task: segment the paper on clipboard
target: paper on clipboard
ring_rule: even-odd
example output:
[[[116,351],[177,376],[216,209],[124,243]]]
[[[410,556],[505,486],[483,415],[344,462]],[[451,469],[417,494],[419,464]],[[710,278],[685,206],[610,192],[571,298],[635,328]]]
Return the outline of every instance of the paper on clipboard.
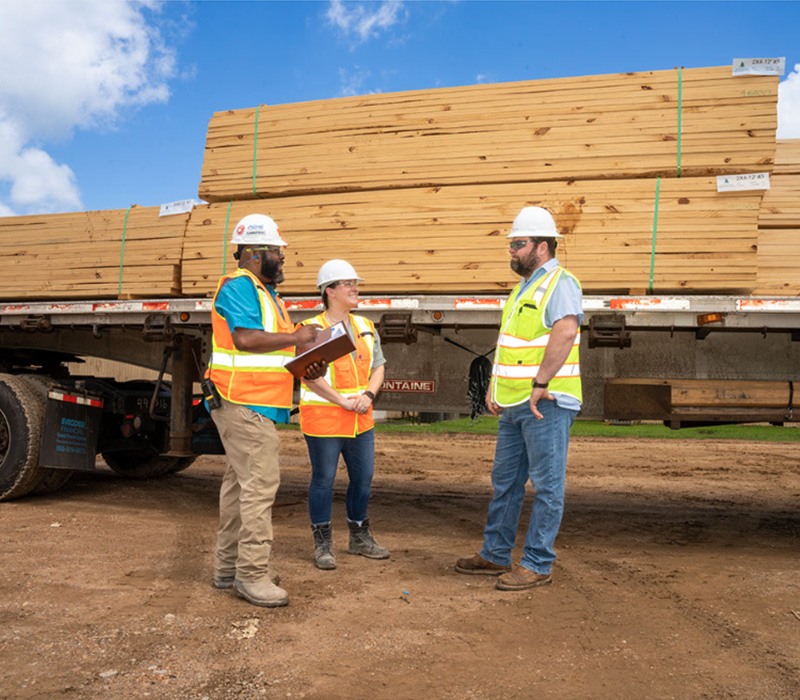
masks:
[[[330,363],[343,356],[355,350],[355,346],[346,329],[342,321],[318,332],[315,342],[297,347],[298,355],[284,366],[298,379],[304,376],[309,365],[320,360],[324,360]]]

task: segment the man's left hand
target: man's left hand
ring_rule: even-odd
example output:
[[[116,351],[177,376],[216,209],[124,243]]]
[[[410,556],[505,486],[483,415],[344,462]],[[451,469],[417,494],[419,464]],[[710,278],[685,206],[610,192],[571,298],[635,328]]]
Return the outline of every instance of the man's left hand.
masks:
[[[315,380],[325,376],[328,366],[328,362],[324,360],[320,360],[313,363],[306,368],[306,372],[303,379],[310,380]]]
[[[533,388],[530,398],[530,405],[531,411],[538,420],[543,420],[543,414],[538,410],[537,406],[538,400],[547,400],[554,401],[554,398],[546,388]]]

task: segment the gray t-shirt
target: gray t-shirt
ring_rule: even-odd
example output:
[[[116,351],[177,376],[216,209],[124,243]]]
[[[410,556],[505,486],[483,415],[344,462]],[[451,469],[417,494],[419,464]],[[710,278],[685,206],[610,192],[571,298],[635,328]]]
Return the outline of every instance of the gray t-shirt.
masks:
[[[385,364],[386,360],[383,354],[380,341],[379,335],[376,328],[373,338],[373,359],[371,369],[372,370]],[[356,340],[352,323],[350,323],[346,326],[348,334],[355,344]],[[356,351],[352,351],[351,355],[354,361],[356,360]]]

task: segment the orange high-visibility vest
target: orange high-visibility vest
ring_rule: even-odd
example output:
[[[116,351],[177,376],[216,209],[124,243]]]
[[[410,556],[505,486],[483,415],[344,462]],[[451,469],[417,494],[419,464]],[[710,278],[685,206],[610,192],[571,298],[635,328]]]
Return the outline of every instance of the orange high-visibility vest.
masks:
[[[303,433],[311,436],[322,437],[353,437],[374,427],[372,407],[364,414],[348,411],[316,394],[311,387],[302,381],[300,399],[300,424]],[[335,390],[344,395],[362,394],[367,388],[373,360],[374,325],[370,320],[360,316],[351,315],[350,320],[356,340],[355,361],[351,352],[329,364],[327,372],[324,378]],[[325,328],[331,325],[324,313],[303,323],[313,323]]]
[[[268,353],[251,353],[238,350],[234,345],[231,332],[225,318],[218,313],[214,304],[212,308],[212,353],[207,374],[215,385],[223,399],[238,404],[291,409],[293,392],[293,376],[284,366],[295,354],[295,348],[291,346]],[[215,292],[214,303],[223,284],[232,279],[245,276],[255,285],[260,303],[263,331],[275,333],[292,333],[295,329],[281,298],[274,299],[256,276],[242,268],[231,274],[222,277]]]

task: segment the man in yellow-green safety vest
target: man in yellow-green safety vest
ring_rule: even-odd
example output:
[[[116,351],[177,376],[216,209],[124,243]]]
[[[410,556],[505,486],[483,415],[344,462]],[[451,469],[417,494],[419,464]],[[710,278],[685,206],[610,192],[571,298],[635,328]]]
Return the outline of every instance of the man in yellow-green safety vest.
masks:
[[[458,559],[455,569],[458,573],[497,576],[498,590],[523,590],[551,583],[551,566],[556,557],[553,548],[563,513],[569,431],[582,403],[579,354],[582,295],[579,280],[559,265],[555,252],[559,235],[552,214],[538,206],[524,207],[515,220],[510,235],[511,269],[522,277],[504,305],[492,376],[486,402],[491,414],[500,416],[492,480],[494,494],[488,510],[483,547],[477,555]],[[512,568],[512,553],[528,479],[536,491],[520,564]]]

